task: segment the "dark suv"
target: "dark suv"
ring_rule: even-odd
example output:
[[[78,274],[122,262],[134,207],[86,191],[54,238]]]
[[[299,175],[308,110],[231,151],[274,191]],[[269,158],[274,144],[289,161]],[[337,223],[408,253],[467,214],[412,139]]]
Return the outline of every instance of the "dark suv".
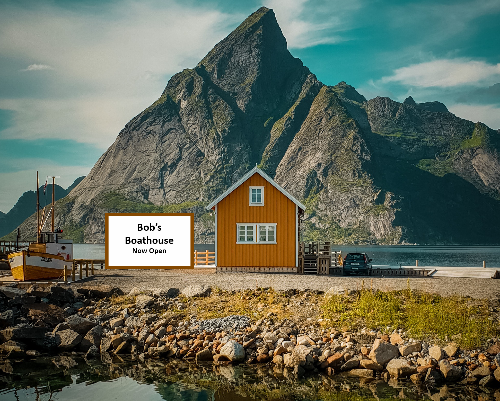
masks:
[[[372,259],[368,258],[367,253],[348,253],[344,259],[343,266],[343,275],[355,274],[359,274],[372,275],[372,264],[371,266]]]

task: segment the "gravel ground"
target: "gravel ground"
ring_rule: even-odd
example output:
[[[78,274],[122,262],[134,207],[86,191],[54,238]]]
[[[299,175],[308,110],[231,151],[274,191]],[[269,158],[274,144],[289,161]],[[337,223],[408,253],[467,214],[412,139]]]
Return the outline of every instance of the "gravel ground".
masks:
[[[444,296],[457,295],[468,296],[480,299],[500,299],[500,280],[480,278],[436,277],[428,278],[398,278],[342,277],[289,274],[226,273],[215,273],[213,269],[196,269],[192,270],[97,270],[95,276],[73,283],[74,287],[93,285],[108,285],[121,288],[124,292],[128,292],[133,288],[153,290],[158,289],[178,288],[182,289],[190,285],[208,285],[212,287],[227,290],[254,289],[260,287],[271,287],[277,290],[295,289],[300,290],[310,289],[326,291],[333,287],[337,290],[352,290],[364,288],[371,288],[385,291],[406,289],[409,283],[410,289],[440,294]]]

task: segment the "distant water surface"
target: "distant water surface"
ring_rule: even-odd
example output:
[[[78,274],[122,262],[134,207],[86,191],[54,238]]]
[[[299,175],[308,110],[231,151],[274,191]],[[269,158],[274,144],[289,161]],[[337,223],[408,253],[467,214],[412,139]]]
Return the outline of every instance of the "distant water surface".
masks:
[[[419,260],[419,266],[443,266],[466,267],[482,267],[483,261],[486,261],[487,267],[493,267],[500,268],[500,246],[417,246],[409,245],[387,246],[350,246],[332,245],[332,250],[341,250],[343,255],[350,252],[366,252],[373,260],[372,264],[376,266],[380,265],[397,266],[400,264],[405,265],[415,265],[416,260]],[[105,259],[105,244],[74,244],[74,257],[77,259]],[[195,250],[202,251],[208,250],[213,252],[215,248],[214,244],[195,244]]]

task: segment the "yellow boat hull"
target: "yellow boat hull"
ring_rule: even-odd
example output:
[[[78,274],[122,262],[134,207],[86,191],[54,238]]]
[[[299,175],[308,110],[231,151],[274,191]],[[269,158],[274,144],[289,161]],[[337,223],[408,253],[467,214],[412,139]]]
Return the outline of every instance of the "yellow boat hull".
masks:
[[[24,281],[36,280],[55,279],[63,278],[65,264],[70,269],[72,260],[65,260],[63,256],[37,252],[27,251],[23,250],[23,251],[13,253],[8,255],[12,275],[15,280]]]

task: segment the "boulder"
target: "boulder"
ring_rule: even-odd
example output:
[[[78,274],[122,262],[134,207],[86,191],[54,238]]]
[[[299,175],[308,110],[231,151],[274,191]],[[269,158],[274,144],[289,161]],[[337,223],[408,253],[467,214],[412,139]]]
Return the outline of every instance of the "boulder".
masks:
[[[245,350],[243,346],[239,343],[233,340],[229,340],[220,350],[220,354],[226,356],[230,361],[235,362],[241,361],[244,360],[245,356]]]
[[[101,341],[103,333],[103,329],[101,325],[97,325],[91,329],[87,332],[85,336],[82,340],[79,346],[80,351],[85,352],[89,350],[93,346],[99,348]]]
[[[308,336],[306,335],[301,336],[297,337],[297,345],[303,345],[308,346],[315,345],[315,342]]]
[[[110,351],[112,348],[112,341],[111,337],[102,337],[100,345],[100,352],[102,353]]]
[[[263,339],[264,343],[274,345],[278,340],[277,336],[273,333],[272,332],[268,332],[264,334]]]
[[[443,350],[438,346],[432,346],[434,347],[430,347],[428,353],[429,351],[429,356],[437,361],[439,361],[444,358]]]
[[[181,291],[181,294],[187,297],[205,297],[209,296],[211,292],[211,288],[210,286],[202,285],[192,285],[185,288]]]
[[[369,355],[369,358],[378,364],[383,365],[399,355],[399,351],[397,347],[387,342],[380,339],[376,339],[373,344],[372,348]]]
[[[276,365],[280,366],[284,364],[283,363],[284,360],[282,355],[274,355],[272,362]]]
[[[394,333],[390,335],[390,343],[393,345],[401,345],[405,342],[404,341],[398,333]]]
[[[212,352],[209,349],[205,349],[197,353],[195,359],[196,363],[200,362],[209,361],[213,361],[213,356]]]
[[[95,286],[90,287],[86,287],[78,288],[77,291],[80,294],[84,295],[86,298],[97,299],[109,298],[113,296],[120,296],[125,294],[120,288],[107,285],[101,285]]]
[[[362,368],[374,371],[383,371],[383,366],[375,362],[370,359],[361,359],[360,361],[360,365]]]
[[[479,367],[478,367],[471,372],[472,376],[477,377],[483,377],[487,376],[491,373],[489,367],[484,365]]]
[[[91,329],[97,325],[98,324],[88,319],[82,317],[76,314],[75,314],[68,317],[65,322],[69,327],[71,329],[75,331],[80,334],[84,335]]]
[[[293,350],[291,354],[290,358],[284,359],[285,363],[285,366],[295,368],[293,367],[300,366],[306,369],[312,369],[313,367],[314,360],[311,354],[312,348],[308,346],[302,345],[297,345]]]
[[[463,376],[461,368],[457,366],[455,366],[449,363],[448,360],[444,359],[439,362],[439,367],[442,374],[446,380],[446,381],[453,382],[460,380]]]
[[[112,329],[123,326],[124,322],[124,319],[120,317],[118,317],[109,320],[110,328]]]
[[[152,295],[155,296],[167,299],[175,298],[179,295],[180,291],[178,288],[169,288],[166,290],[162,289],[158,289],[153,291]]]
[[[51,302],[56,304],[63,305],[69,303],[74,303],[75,299],[75,294],[71,289],[62,287],[63,286],[55,285],[50,287],[50,293],[48,297]]]
[[[386,368],[390,375],[395,378],[408,377],[418,372],[415,366],[411,366],[407,360],[402,358],[397,359],[393,359],[388,362]]]
[[[12,299],[18,297],[22,297],[26,295],[27,291],[23,289],[15,287],[16,286],[0,286],[0,293],[1,293],[6,297]]]
[[[400,346],[399,349],[401,356],[407,356],[415,352],[420,352],[421,350],[421,343],[419,342],[414,342],[416,343],[412,343]]]
[[[454,343],[450,343],[450,344],[443,348],[444,351],[448,357],[454,357],[458,350],[458,346]]]
[[[35,303],[24,306],[28,310],[27,314],[32,320],[42,322],[47,325],[53,327],[65,320],[65,313],[63,309],[53,304],[39,303]]]
[[[136,307],[139,309],[143,309],[149,306],[154,303],[154,298],[148,295],[140,294],[142,295],[137,295],[136,300]]]
[[[439,371],[432,368],[429,368],[425,376],[424,381],[428,386],[432,386],[433,387],[438,385],[442,382],[444,377],[443,376]]]
[[[486,352],[490,354],[491,355],[495,355],[500,354],[500,342],[497,341],[497,342],[489,347]]]
[[[497,367],[495,371],[494,372],[494,377],[499,383],[500,381],[500,367]]]
[[[75,331],[71,329],[67,329],[59,332],[57,334],[60,340],[59,344],[59,348],[64,351],[68,351],[74,348],[81,342],[82,338],[80,334]]]
[[[357,356],[354,356],[354,357],[345,362],[341,367],[341,371],[345,371],[353,369],[358,368],[360,364],[361,357]]]

